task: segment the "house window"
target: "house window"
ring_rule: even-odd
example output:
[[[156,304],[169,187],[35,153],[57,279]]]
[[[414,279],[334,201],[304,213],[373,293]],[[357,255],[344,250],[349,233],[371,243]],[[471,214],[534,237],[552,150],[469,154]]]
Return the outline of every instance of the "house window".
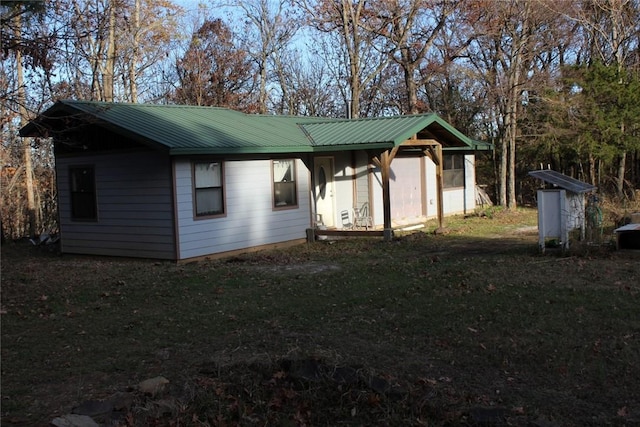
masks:
[[[97,209],[95,183],[95,172],[93,167],[89,166],[81,167],[69,167],[70,183],[71,207],[71,218],[74,220],[82,220],[93,221],[97,220]]]
[[[465,183],[464,172],[464,155],[458,154],[452,155],[444,155],[443,172],[443,187],[447,188],[464,187]]]
[[[220,215],[224,213],[224,204],[222,178],[222,162],[197,162],[193,164],[194,172],[195,211],[195,217]]]
[[[297,206],[297,194],[296,181],[295,160],[291,159],[284,160],[273,160],[272,163],[273,189],[273,204],[274,208],[288,207]]]

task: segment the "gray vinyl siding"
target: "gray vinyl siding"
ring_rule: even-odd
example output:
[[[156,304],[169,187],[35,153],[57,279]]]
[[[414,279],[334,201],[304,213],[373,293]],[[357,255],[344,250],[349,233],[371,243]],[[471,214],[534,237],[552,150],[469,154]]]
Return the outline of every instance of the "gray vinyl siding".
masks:
[[[290,209],[278,210],[273,209],[271,160],[223,161],[224,182],[225,212],[224,216],[209,218],[194,218],[192,175],[191,161],[196,159],[185,159],[175,161],[177,218],[178,226],[180,259],[185,259],[305,239],[307,229],[311,224],[309,172],[302,161],[296,160],[296,177],[298,205]]]
[[[166,259],[175,259],[175,248],[170,159],[165,155],[152,151],[130,153],[102,154],[95,156],[58,156],[56,164],[62,252],[69,253]],[[74,166],[93,166],[95,173],[96,196],[97,202],[97,221],[77,221],[71,219],[69,176],[69,168]]]

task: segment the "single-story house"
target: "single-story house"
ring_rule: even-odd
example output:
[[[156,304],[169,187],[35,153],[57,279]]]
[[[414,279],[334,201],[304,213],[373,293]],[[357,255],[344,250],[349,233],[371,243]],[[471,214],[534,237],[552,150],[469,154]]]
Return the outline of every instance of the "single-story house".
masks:
[[[475,152],[492,148],[489,144],[473,141],[434,114],[360,119],[335,119],[246,114],[224,108],[188,106],[112,103],[60,100],[20,130],[21,136],[53,137],[56,165],[61,252],[68,253],[138,257],[177,260],[223,255],[304,241],[313,227],[340,230],[352,225],[354,209],[365,208],[374,228],[390,239],[393,228],[445,215],[472,212],[476,207]]]

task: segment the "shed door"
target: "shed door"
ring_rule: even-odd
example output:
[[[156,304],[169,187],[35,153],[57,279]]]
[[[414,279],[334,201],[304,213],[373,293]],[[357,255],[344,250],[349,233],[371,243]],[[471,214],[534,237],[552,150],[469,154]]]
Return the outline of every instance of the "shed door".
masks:
[[[406,158],[396,157],[391,164],[390,185],[390,191],[392,218],[397,219],[403,219],[420,217],[423,213],[422,202],[422,180],[420,163],[420,159],[415,157],[411,158]]]
[[[329,157],[317,157],[314,161],[315,195],[316,211],[323,224],[328,227],[332,227],[335,225],[334,218],[335,207],[334,206],[334,185],[333,181],[334,177],[333,158]]]

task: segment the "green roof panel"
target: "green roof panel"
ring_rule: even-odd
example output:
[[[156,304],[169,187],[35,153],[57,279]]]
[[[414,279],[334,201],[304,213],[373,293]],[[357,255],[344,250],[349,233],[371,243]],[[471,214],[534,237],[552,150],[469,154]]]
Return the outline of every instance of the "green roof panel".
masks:
[[[426,130],[435,137],[452,145],[461,145],[469,148],[474,146],[472,141],[440,118],[435,113],[425,115],[414,115],[359,119],[351,120],[345,119],[328,122],[304,124],[302,126],[309,135],[315,147],[334,147],[344,145],[366,145],[377,144],[388,147],[397,146],[422,131]]]
[[[282,120],[277,123],[258,119],[253,116],[223,108],[210,107],[139,104],[102,103],[75,101],[62,101],[66,105],[89,114],[100,120],[117,126],[125,130],[167,147],[171,154],[270,152],[310,151],[309,142],[293,120]]]

